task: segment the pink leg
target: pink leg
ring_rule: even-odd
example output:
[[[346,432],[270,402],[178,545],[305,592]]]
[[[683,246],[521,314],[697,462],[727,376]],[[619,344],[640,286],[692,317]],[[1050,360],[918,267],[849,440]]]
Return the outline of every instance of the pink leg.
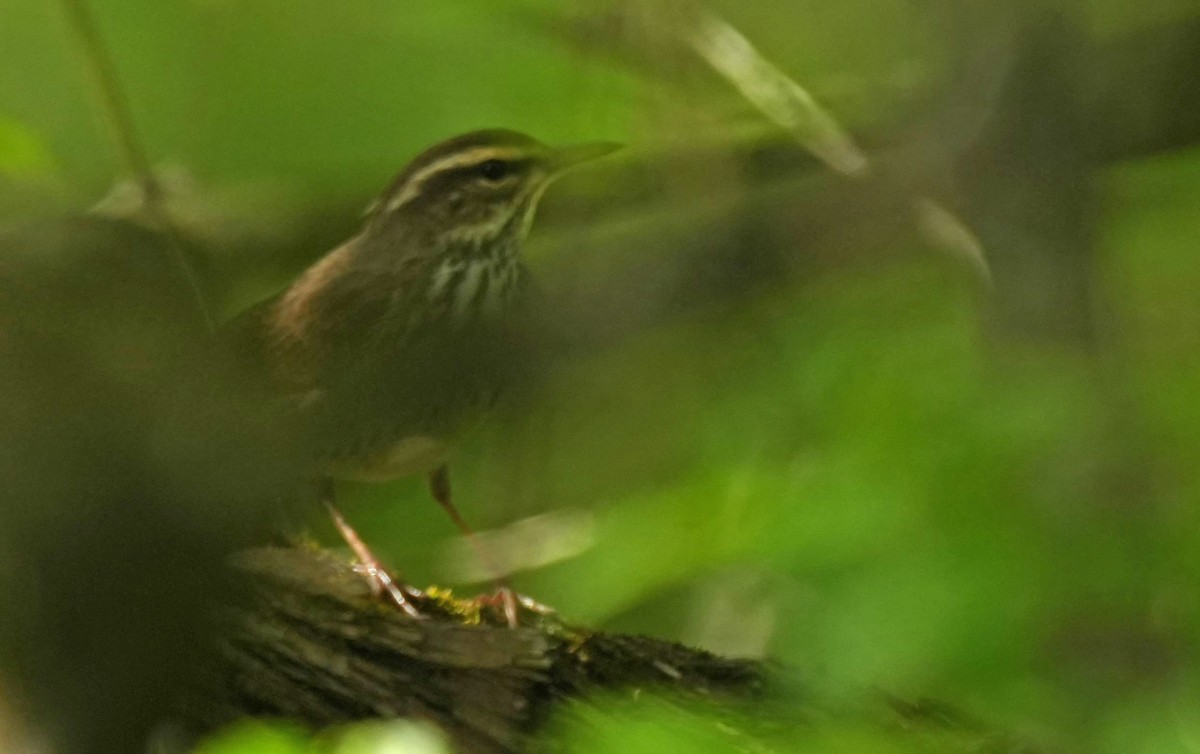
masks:
[[[321,489],[322,500],[343,539],[355,554],[361,569],[367,576],[375,593],[385,595],[398,607],[412,617],[418,619],[423,617],[413,604],[413,598],[421,596],[417,591],[397,583],[353,528],[347,522],[335,503],[332,484],[324,480]]]
[[[452,501],[448,466],[444,464],[429,475],[428,481],[431,494],[448,514],[475,550],[480,560],[488,570],[492,572],[496,590],[495,595],[486,601],[501,604],[506,621],[510,627],[516,627],[518,623],[518,596],[504,581],[501,570],[494,559],[462,517]],[[523,604],[527,598],[520,598]]]

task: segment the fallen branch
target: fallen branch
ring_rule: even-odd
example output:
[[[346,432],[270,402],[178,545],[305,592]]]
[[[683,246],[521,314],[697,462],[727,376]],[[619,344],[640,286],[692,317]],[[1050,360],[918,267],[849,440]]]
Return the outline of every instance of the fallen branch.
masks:
[[[415,621],[372,595],[364,579],[344,561],[328,553],[309,549],[258,549],[238,557],[238,567],[251,576],[252,592],[226,608],[219,664],[210,675],[204,693],[196,697],[190,715],[204,730],[245,716],[280,717],[317,727],[374,717],[404,717],[431,721],[447,733],[460,751],[473,753],[520,752],[557,704],[601,690],[654,689],[703,700],[748,700],[763,692],[763,670],[755,662],[729,660],[667,642],[647,638],[593,633],[568,626],[550,615],[514,630],[488,621],[487,615],[447,598],[432,598],[421,607],[427,619]]]
[[[500,616],[443,595],[431,596],[420,605],[426,618],[417,621],[373,596],[364,579],[338,556],[311,548],[263,548],[237,558],[238,571],[249,577],[250,589],[225,607],[217,661],[188,707],[187,718],[199,734],[244,717],[282,718],[316,728],[370,718],[410,718],[435,723],[463,754],[497,754],[558,751],[554,731],[545,724],[570,703],[588,704],[599,691],[611,699],[670,701],[723,735],[733,735],[762,752],[795,750],[796,741],[847,728],[867,730],[882,740],[904,743],[904,751],[1036,754],[1045,751],[1020,737],[995,730],[948,705],[930,700],[911,702],[878,691],[866,692],[859,701],[834,700],[809,687],[801,689],[780,670],[751,660],[732,660],[657,639],[594,632],[567,625],[553,616],[532,615],[518,630],[505,627]],[[604,714],[623,715],[623,706]]]

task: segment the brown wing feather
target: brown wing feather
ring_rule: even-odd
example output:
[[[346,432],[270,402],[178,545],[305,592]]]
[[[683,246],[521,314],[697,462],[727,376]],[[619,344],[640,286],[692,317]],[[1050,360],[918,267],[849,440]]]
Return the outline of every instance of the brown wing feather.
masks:
[[[331,252],[307,270],[296,282],[259,312],[263,360],[280,391],[288,393],[304,393],[337,383],[340,375],[360,370],[362,361],[377,358],[379,343],[387,343],[387,348],[400,348],[410,326],[415,289],[427,272],[431,258],[417,254],[383,265],[364,263],[357,237]]]

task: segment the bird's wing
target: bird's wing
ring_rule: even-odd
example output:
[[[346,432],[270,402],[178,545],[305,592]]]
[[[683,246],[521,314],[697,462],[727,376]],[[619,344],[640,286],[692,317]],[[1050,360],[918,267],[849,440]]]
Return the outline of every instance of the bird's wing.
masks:
[[[361,371],[364,364],[377,360],[381,348],[400,349],[419,309],[415,299],[430,262],[430,256],[415,254],[372,262],[361,254],[357,237],[336,249],[309,268],[286,291],[247,310],[228,325],[226,342],[232,345],[241,363],[265,377],[278,394],[304,394],[342,382],[344,375]]]
[[[424,300],[423,281],[429,265],[425,257],[410,257],[402,263],[380,268],[356,268],[345,271],[315,294],[306,306],[305,322],[301,328],[278,339],[279,344],[292,350],[289,366],[309,388],[328,389],[364,375],[404,351],[414,334],[429,319],[428,303]]]

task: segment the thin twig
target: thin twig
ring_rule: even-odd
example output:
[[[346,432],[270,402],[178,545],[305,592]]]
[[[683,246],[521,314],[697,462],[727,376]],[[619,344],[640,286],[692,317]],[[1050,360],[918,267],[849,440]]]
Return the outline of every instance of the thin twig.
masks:
[[[795,136],[810,152],[827,165],[843,174],[862,177],[868,169],[869,163],[866,156],[832,115],[824,109],[808,91],[762,55],[745,36],[730,24],[711,12],[699,10],[689,30],[685,26],[684,37],[694,51],[729,82],[740,94],[766,117]]]
[[[198,274],[189,259],[179,232],[165,205],[163,191],[154,174],[149,158],[138,136],[129,103],[121,87],[114,64],[101,38],[87,0],[61,0],[67,19],[79,41],[103,116],[128,171],[134,176],[142,191],[144,207],[147,217],[165,236],[176,264],[187,281],[204,322],[210,332],[215,331],[215,323]]]
[[[792,134],[825,164],[841,173],[859,178],[867,176],[869,160],[834,117],[823,108],[808,91],[767,59],[733,26],[713,13],[698,8],[690,27],[684,26],[684,37],[693,50],[766,117]],[[930,197],[916,196],[912,202],[918,228],[929,242],[967,264],[980,282],[987,286],[991,286],[991,272],[984,248],[972,231],[948,208]]]

